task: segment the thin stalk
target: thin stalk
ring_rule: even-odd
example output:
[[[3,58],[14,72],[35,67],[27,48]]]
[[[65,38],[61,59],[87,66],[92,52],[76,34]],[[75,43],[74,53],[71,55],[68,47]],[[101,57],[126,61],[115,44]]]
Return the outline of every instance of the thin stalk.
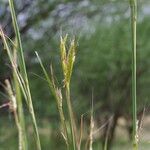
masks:
[[[17,21],[14,7],[14,3],[13,0],[9,0],[9,4],[12,18],[13,25],[15,33],[18,46],[18,52],[17,52],[19,55],[18,59],[19,57],[19,63],[21,72],[25,77],[27,74],[26,69],[25,62],[24,58],[22,45],[21,38],[18,25]]]
[[[76,150],[76,143],[75,139],[76,141],[75,132],[75,126],[74,117],[73,113],[72,108],[70,97],[70,88],[69,84],[70,83],[66,84],[66,96],[67,104],[69,115],[70,124],[71,130],[71,135],[72,139],[73,149]]]
[[[41,146],[40,139],[38,131],[37,122],[36,124],[36,119],[33,106],[32,99],[29,86],[28,84],[27,88],[28,86],[28,90],[29,94],[28,92],[29,96],[28,94],[29,106],[29,111],[31,115],[33,125],[36,138],[37,149],[40,150],[41,150]]]
[[[137,19],[137,0],[130,0],[131,16],[131,22],[132,38],[132,103],[133,119],[133,149],[136,150],[138,149],[138,145],[137,132],[137,105],[136,94],[137,96],[136,89],[136,41],[137,41],[136,37],[136,33]]]

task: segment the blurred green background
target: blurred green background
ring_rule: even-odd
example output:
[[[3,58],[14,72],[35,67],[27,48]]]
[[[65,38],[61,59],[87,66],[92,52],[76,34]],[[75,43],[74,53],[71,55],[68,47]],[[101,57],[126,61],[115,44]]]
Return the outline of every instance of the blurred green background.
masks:
[[[52,63],[60,86],[63,80],[60,62],[59,45],[60,35],[68,34],[70,38],[76,37],[77,47],[77,53],[75,66],[72,79],[71,93],[74,111],[78,120],[80,120],[80,116],[90,110],[91,104],[92,92],[94,97],[94,118],[97,127],[102,127],[112,116],[109,140],[113,144],[112,149],[116,150],[122,148],[129,149],[132,129],[131,124],[131,106],[132,108],[131,98],[131,40],[130,17],[129,0],[92,0],[94,1],[86,0],[14,0],[15,2],[17,17],[20,29],[29,78],[33,99],[34,106],[42,142],[42,146],[44,150],[54,149],[58,149],[62,150],[64,145],[59,130],[59,119],[56,107],[55,102],[47,86],[47,83],[42,79],[43,75],[37,59],[35,55],[35,51],[39,51],[38,52],[48,70],[50,70],[50,64]],[[145,109],[144,118],[140,140],[141,144],[141,150],[149,149],[150,133],[148,126],[150,123],[149,119],[150,75],[150,44],[149,40],[150,30],[150,1],[146,0],[138,0],[138,14],[137,37],[137,88],[138,110],[138,118],[140,119],[143,114],[143,109]],[[13,117],[6,107],[0,110],[0,150],[17,150],[17,134],[14,123]],[[0,24],[7,35],[13,39],[14,35],[9,8],[7,0],[0,0]],[[0,40],[0,82],[3,83],[6,78],[12,78],[11,70],[6,52],[3,47]],[[95,136],[94,149],[100,149],[105,137],[108,127],[107,123]],[[0,105],[8,101],[4,94],[4,89],[0,85]],[[30,128],[30,118],[26,117],[26,121],[28,125],[29,136],[33,134]],[[89,115],[85,115],[85,121],[88,128],[89,125]],[[34,139],[31,139],[31,146]]]

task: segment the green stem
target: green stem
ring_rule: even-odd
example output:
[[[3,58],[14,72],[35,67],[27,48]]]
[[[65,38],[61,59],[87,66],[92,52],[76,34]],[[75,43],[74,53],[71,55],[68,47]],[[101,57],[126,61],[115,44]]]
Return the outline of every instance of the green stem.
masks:
[[[28,90],[28,94],[29,106],[29,111],[31,115],[33,125],[34,129],[35,136],[36,138],[37,150],[41,150],[41,146],[40,139],[39,135],[38,128],[35,115],[33,106],[32,99],[30,91],[29,85],[27,86]]]
[[[75,131],[74,126],[75,128],[74,124],[75,126],[74,121],[74,120],[72,108],[70,97],[70,88],[69,84],[66,84],[66,96],[67,104],[69,115],[70,124],[71,130],[72,142],[74,150],[76,150],[75,137]]]
[[[133,119],[133,148],[134,150],[138,149],[138,145],[137,132],[137,105],[136,94],[137,96],[136,91],[136,41],[137,41],[136,37],[136,33],[137,19],[137,0],[130,0],[131,16],[131,21],[132,37],[132,103]]]

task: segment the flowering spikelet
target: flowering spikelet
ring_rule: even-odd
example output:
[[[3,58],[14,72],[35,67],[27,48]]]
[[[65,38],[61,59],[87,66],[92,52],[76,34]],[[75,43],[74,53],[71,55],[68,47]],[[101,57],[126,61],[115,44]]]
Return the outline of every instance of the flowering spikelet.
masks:
[[[70,83],[71,75],[72,75],[72,71],[75,59],[75,50],[76,52],[75,40],[72,40],[70,46],[69,45],[69,50],[66,49],[67,35],[63,38],[64,37],[59,38],[61,39],[60,42],[60,48],[61,58],[62,68],[64,76],[64,86],[65,86]]]
[[[16,112],[17,107],[16,98],[13,93],[9,80],[7,80],[9,79],[5,80],[6,88],[6,90],[8,94],[10,101],[9,106],[10,110],[14,112],[15,110]]]

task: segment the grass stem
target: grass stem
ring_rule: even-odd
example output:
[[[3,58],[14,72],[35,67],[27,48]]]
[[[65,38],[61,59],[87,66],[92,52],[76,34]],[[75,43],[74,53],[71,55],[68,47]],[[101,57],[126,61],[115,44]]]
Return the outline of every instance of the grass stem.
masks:
[[[136,35],[137,19],[137,0],[130,0],[131,16],[131,22],[132,38],[132,103],[133,119],[133,149],[136,150],[138,149],[138,145],[137,132],[137,105],[136,94],[137,96],[136,89],[136,50],[137,52],[136,47],[136,40],[137,42]]]
[[[72,108],[70,97],[70,88],[69,84],[66,84],[66,97],[68,110],[70,123],[71,131],[72,142],[74,150],[76,150],[76,142],[75,139],[76,141],[75,132],[75,126],[74,117],[73,113]]]

